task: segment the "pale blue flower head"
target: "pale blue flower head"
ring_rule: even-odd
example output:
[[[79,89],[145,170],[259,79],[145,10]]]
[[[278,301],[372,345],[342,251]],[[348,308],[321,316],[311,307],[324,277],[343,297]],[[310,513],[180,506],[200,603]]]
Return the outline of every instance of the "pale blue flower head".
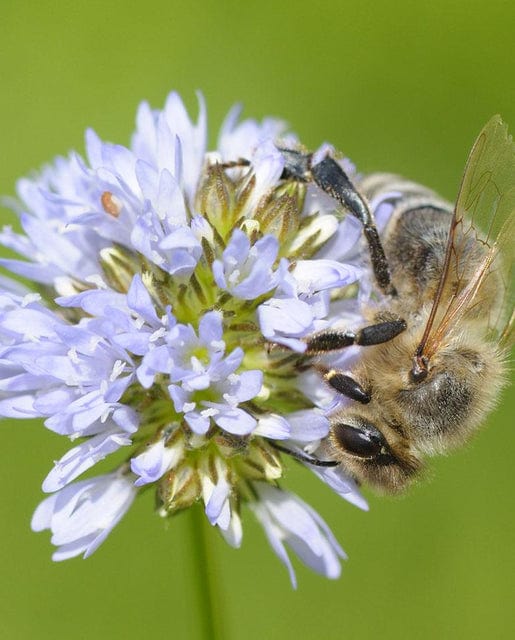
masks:
[[[355,223],[336,219],[334,202],[308,185],[283,178],[284,158],[278,146],[298,144],[277,119],[239,121],[239,109],[233,109],[222,126],[216,150],[207,152],[207,111],[200,95],[198,119],[191,120],[178,94],[170,94],[162,111],[143,103],[138,110],[136,128],[129,147],[105,142],[91,130],[86,133],[86,154],[58,158],[34,177],[19,180],[17,207],[21,231],[3,228],[0,242],[20,256],[0,260],[5,269],[34,283],[32,287],[3,276],[0,280],[0,415],[18,418],[42,417],[47,428],[73,442],[69,451],[52,466],[42,486],[49,495],[34,512],[33,530],[51,529],[56,560],[93,553],[143,490],[155,486],[159,512],[164,518],[200,503],[208,520],[234,548],[241,545],[245,512],[254,512],[271,545],[295,579],[287,547],[312,569],[330,578],[338,577],[343,553],[323,520],[304,501],[285,490],[287,450],[298,454],[319,477],[349,502],[367,507],[352,480],[339,469],[314,468],[307,461],[328,435],[332,401],[306,350],[306,339],[346,316],[355,321],[363,271]],[[94,477],[93,466],[112,460],[112,472]]]

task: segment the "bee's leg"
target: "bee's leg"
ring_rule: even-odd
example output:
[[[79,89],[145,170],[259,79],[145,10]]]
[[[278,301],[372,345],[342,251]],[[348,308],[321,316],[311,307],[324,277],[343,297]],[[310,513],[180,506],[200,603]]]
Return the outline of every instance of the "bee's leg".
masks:
[[[343,372],[335,369],[328,369],[318,366],[316,368],[328,384],[339,393],[353,400],[366,404],[370,402],[371,398],[370,394],[354,379],[350,376]]]
[[[356,332],[350,331],[338,331],[332,330],[322,331],[310,337],[307,342],[307,348],[306,352],[308,355],[337,350],[353,345],[366,346],[370,346],[384,343],[389,341],[404,331],[407,327],[406,322],[402,319],[395,319],[386,321],[371,325],[365,327]]]
[[[326,156],[322,161],[311,167],[311,174],[315,182],[320,188],[338,201],[362,223],[365,237],[368,244],[374,276],[379,287],[385,294],[395,295],[395,290],[391,282],[390,270],[372,213],[366,201],[360,194],[338,163],[331,156]]]
[[[309,182],[313,180],[311,173],[311,164],[312,154],[307,153],[307,154],[297,150],[277,147],[278,149],[284,157],[285,163],[282,175],[281,176],[282,179],[292,179],[296,181]]]
[[[356,332],[348,331],[323,331],[313,336],[308,340],[306,354],[314,355],[330,351],[338,350],[352,345],[371,346],[387,342],[394,338],[406,329],[406,322],[400,319],[386,321],[365,327]],[[336,369],[329,369],[317,363],[315,367],[330,386],[341,394],[353,400],[366,404],[371,400],[370,394],[353,378],[344,372]]]
[[[312,154],[305,154],[299,151],[283,148],[279,148],[285,160],[285,166],[283,171],[282,178],[306,182],[313,181],[321,189],[342,204],[344,208],[357,218],[363,225],[364,233],[369,249],[374,276],[379,287],[384,293],[394,295],[395,290],[391,283],[390,271],[373,216],[365,199],[361,196],[339,164],[328,155],[315,165],[312,164]]]

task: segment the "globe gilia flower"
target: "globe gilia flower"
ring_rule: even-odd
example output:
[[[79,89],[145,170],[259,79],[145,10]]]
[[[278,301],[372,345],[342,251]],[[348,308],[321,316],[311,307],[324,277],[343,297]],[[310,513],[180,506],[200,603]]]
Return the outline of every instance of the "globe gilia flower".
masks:
[[[312,186],[282,179],[284,158],[275,145],[298,145],[279,120],[239,121],[239,109],[232,109],[221,129],[216,151],[207,152],[206,110],[201,96],[197,122],[191,121],[177,93],[170,94],[162,111],[154,111],[144,102],[138,110],[136,130],[129,148],[104,142],[92,131],[86,133],[86,159],[73,152],[18,183],[18,199],[13,205],[20,219],[21,233],[4,227],[0,242],[21,257],[0,260],[3,268],[31,282],[30,288],[4,276],[0,283],[0,415],[17,418],[42,417],[47,428],[70,439],[72,447],[52,468],[42,484],[49,496],[34,511],[32,529],[51,530],[55,561],[93,553],[127,511],[138,493],[154,485],[159,515],[167,517],[201,502],[208,520],[234,548],[242,543],[242,514],[254,513],[273,549],[295,578],[287,547],[312,569],[330,578],[338,577],[343,551],[318,513],[284,487],[285,449],[304,454],[306,466],[345,499],[366,509],[355,484],[338,469],[309,465],[309,456],[329,432],[327,414],[335,400],[304,355],[306,337],[343,320],[357,322],[357,295],[366,295],[366,276],[357,247],[360,229],[354,220],[337,221],[334,202]],[[109,455],[113,461],[110,473],[94,476],[91,468]],[[337,356],[339,365],[355,355],[352,348]]]

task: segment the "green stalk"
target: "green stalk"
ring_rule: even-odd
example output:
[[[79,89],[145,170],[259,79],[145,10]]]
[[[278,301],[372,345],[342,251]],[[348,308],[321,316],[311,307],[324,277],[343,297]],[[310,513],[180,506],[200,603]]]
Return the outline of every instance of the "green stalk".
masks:
[[[221,585],[217,584],[214,563],[209,546],[209,537],[213,532],[207,530],[207,520],[202,508],[198,504],[190,508],[190,521],[192,552],[194,563],[194,574],[200,610],[198,618],[201,623],[201,637],[205,640],[226,640],[227,636],[223,634],[220,591]]]

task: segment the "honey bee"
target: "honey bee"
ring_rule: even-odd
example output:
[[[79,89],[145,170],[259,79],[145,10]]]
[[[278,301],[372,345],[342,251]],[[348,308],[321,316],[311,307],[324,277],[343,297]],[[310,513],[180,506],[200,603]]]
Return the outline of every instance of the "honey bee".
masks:
[[[311,155],[284,149],[286,164],[284,178],[312,181],[362,221],[377,289],[377,299],[362,311],[368,325],[357,331],[327,330],[314,335],[307,342],[307,352],[329,385],[353,401],[330,414],[330,434],[317,453],[331,459],[359,483],[365,483],[384,493],[402,492],[421,471],[425,457],[451,450],[467,441],[496,404],[507,377],[506,357],[510,346],[513,323],[513,280],[512,275],[515,223],[515,146],[500,116],[495,116],[485,125],[470,153],[454,207],[426,188],[393,175],[372,173],[353,184],[335,160],[329,157],[314,165]],[[322,367],[322,354],[354,344],[363,346],[359,361],[349,372]],[[394,210],[382,234],[378,234],[368,202],[386,193]]]

